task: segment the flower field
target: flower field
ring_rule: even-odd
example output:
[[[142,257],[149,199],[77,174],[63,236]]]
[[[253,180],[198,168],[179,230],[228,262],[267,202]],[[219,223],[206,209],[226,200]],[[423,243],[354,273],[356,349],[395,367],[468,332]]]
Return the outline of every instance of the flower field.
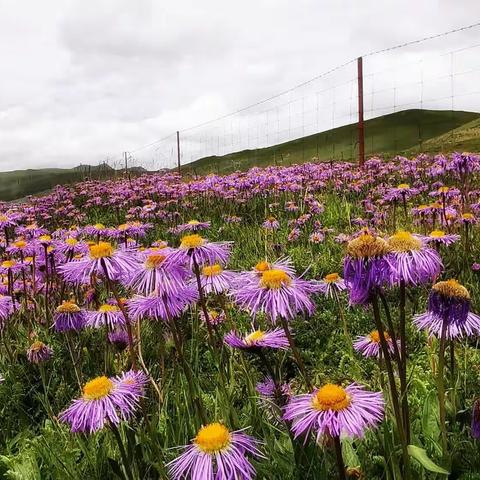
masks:
[[[0,405],[2,410],[0,477],[8,479],[192,479],[196,480],[303,479],[480,479],[479,441],[480,437],[480,315],[480,242],[477,218],[480,214],[480,155],[458,154],[369,160],[362,169],[350,163],[311,163],[187,179],[171,173],[108,181],[84,181],[17,204],[0,204]]]

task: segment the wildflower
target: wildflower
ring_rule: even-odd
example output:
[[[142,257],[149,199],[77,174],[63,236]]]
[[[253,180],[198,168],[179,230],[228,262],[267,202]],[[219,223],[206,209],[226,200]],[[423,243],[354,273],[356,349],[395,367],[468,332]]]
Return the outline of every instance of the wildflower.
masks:
[[[314,244],[318,244],[323,242],[325,240],[325,236],[323,232],[313,232],[309,237],[309,241]]]
[[[189,478],[196,480],[217,480],[230,478],[241,480],[252,480],[255,476],[255,470],[247,458],[247,454],[258,457],[262,456],[258,448],[259,441],[241,431],[231,432],[221,423],[211,423],[201,428],[191,444],[185,447],[184,451],[178,458],[167,464],[170,474],[174,480]]]
[[[2,329],[10,315],[14,313],[14,305],[13,300],[11,296],[5,295],[0,294],[0,330]]]
[[[263,272],[259,278],[244,276],[235,287],[233,293],[235,301],[240,307],[249,311],[255,316],[257,313],[261,312],[269,315],[274,324],[277,318],[292,319],[300,312],[305,312],[312,314],[315,307],[309,296],[315,289],[314,283],[300,279],[288,274],[285,270],[279,269],[268,269]]]
[[[371,234],[368,230],[364,230],[360,235],[349,242],[347,246],[347,254],[344,260],[344,277],[346,286],[349,288],[350,304],[365,304],[369,302],[373,290],[385,284],[391,278],[391,267],[387,255],[391,251],[386,241],[377,236]]]
[[[480,317],[470,311],[470,295],[467,289],[455,279],[438,282],[431,289],[428,301],[428,307],[426,313],[414,316],[414,324],[420,329],[427,330],[430,335],[442,336],[441,335],[444,328],[446,338],[453,338],[465,335],[469,336],[480,333]]]
[[[327,384],[311,393],[293,397],[285,408],[284,419],[292,421],[292,431],[295,437],[304,436],[306,441],[311,433],[315,434],[318,443],[324,435],[330,435],[336,437],[343,435],[354,438],[362,438],[367,428],[378,425],[383,418],[384,406],[382,394],[367,391],[361,386],[354,383],[345,388],[332,384]]]
[[[367,335],[363,336],[359,336],[354,343],[354,349],[365,357],[374,357],[379,358],[382,354],[380,343],[380,338],[379,334],[377,330],[374,330]],[[384,332],[385,338],[390,354],[394,354],[394,347],[393,340],[387,332]]]
[[[319,290],[327,297],[332,298],[339,293],[343,291],[347,288],[343,279],[338,273],[334,272],[326,275],[322,280],[318,282],[319,286]]]
[[[272,216],[271,216],[267,218],[262,225],[265,230],[269,230],[272,231],[278,229],[280,226],[280,224],[276,218]]]
[[[466,225],[470,225],[475,224],[477,220],[476,220],[475,216],[471,213],[463,213],[461,216],[460,220],[462,224]]]
[[[200,275],[201,283],[203,290],[206,294],[212,293],[217,294],[223,293],[229,290],[236,277],[235,273],[223,269],[220,264],[217,263],[212,265],[205,265],[202,269]]]
[[[27,358],[31,363],[38,364],[42,363],[50,359],[53,355],[53,350],[47,345],[40,341],[34,341],[30,347],[27,351]]]
[[[206,264],[216,264],[214,263],[226,264],[230,254],[231,242],[210,242],[198,234],[192,234],[182,237],[179,248],[169,256],[169,261],[180,263],[186,265],[193,270],[196,263],[200,268]]]
[[[125,318],[118,305],[104,304],[99,307],[97,311],[90,311],[86,313],[86,326],[96,328],[100,328],[105,325],[109,328],[112,329],[118,326],[125,326],[126,323]]]
[[[108,335],[108,340],[118,351],[122,351],[125,350],[129,343],[128,335],[126,331],[122,330],[114,330],[116,331],[109,332]]]
[[[253,350],[259,348],[288,349],[289,345],[288,340],[283,330],[279,328],[269,331],[255,330],[243,337],[237,335],[236,331],[232,331],[225,335],[224,342],[231,347],[248,350]]]
[[[182,224],[177,226],[177,232],[181,233],[186,232],[196,232],[202,230],[204,230],[210,228],[211,223],[209,222],[201,222],[197,220],[191,220],[184,224]]]
[[[444,245],[448,246],[460,240],[460,235],[454,234],[447,234],[443,231],[439,230],[433,230],[425,239],[425,243],[432,243],[436,245]]]
[[[215,326],[222,324],[225,320],[226,319],[226,315],[224,311],[223,310],[219,311],[215,310],[208,310],[208,320],[210,324],[210,325]],[[200,311],[200,318],[203,323],[207,323],[206,322],[205,316],[203,311]]]
[[[78,331],[84,327],[86,322],[85,312],[76,304],[70,301],[64,301],[61,305],[57,307],[54,316],[54,322],[55,330],[61,332],[72,330]]]
[[[392,283],[404,282],[413,285],[423,284],[434,280],[440,273],[443,265],[440,257],[436,251],[425,244],[420,237],[412,235],[411,232],[401,231],[388,238],[388,246],[391,252],[390,256],[392,260],[391,265],[392,269],[391,276]]]
[[[106,424],[117,425],[123,420],[127,420],[135,411],[143,394],[146,381],[145,375],[141,372],[128,372],[118,376],[110,378],[104,376],[98,377],[86,383],[83,388],[83,395],[74,401],[65,411],[60,414],[60,420],[69,424],[72,432],[92,433],[102,429]]]
[[[125,251],[117,249],[109,242],[100,241],[89,246],[89,256],[76,261],[69,262],[59,267],[59,270],[67,281],[75,283],[85,283],[90,277],[94,273],[102,276],[106,274],[110,280],[119,280],[126,274],[136,268],[137,263],[132,255]]]
[[[478,398],[474,403],[472,409],[471,431],[472,437],[476,439],[480,439],[480,401]]]

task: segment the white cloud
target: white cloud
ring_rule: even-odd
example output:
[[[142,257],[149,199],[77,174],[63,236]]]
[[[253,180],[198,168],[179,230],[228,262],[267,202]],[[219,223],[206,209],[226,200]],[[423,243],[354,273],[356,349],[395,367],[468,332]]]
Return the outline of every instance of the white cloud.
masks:
[[[338,0],[245,0],[241,2],[222,2],[218,0],[164,2],[143,0],[100,0],[93,2],[74,0],[52,0],[48,2],[0,0],[0,13],[0,170],[95,163],[120,156],[123,150],[131,150],[174,132],[227,113],[286,89],[366,51],[378,49],[473,22],[479,9],[476,0],[465,0],[455,3],[445,0],[412,1]],[[302,90],[203,128],[182,134],[184,158],[262,144],[348,122],[351,117],[355,96],[349,83],[330,89],[355,77],[353,65]],[[366,71],[427,59],[439,58],[441,51],[476,43],[479,29],[449,37],[448,41],[431,42],[413,47],[390,58],[366,59]],[[137,161],[156,162],[155,167],[174,160],[173,138],[136,154]],[[395,72],[398,90],[398,102],[413,102],[420,94],[406,85],[414,67]],[[467,66],[473,69],[479,50],[475,55],[456,54],[458,73]],[[468,89],[478,72],[457,77],[457,91]],[[392,100],[390,94],[378,95],[374,109],[380,110]],[[479,108],[478,98],[458,99],[462,107]],[[387,88],[379,73],[375,89]],[[430,92],[444,92],[440,84]],[[442,63],[435,60],[433,71]]]

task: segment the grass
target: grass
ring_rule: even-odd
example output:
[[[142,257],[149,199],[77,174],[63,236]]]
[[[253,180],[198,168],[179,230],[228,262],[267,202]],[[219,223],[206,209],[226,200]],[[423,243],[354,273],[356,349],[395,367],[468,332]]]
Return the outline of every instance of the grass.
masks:
[[[429,152],[442,150],[451,151],[458,149],[467,150],[472,141],[471,136],[463,139],[458,133],[459,142],[449,142],[450,132],[462,131],[463,126],[473,121],[479,122],[480,113],[458,111],[426,110],[413,109],[394,113],[365,121],[365,147],[367,156],[379,154],[389,156],[405,153],[412,150],[422,151],[423,145],[428,145]],[[269,147],[252,150],[245,150],[222,156],[211,156],[200,159],[185,166],[184,171],[197,174],[220,173],[227,173],[237,170],[246,170],[255,166],[266,166],[272,164],[287,165],[309,161],[314,158],[321,160],[354,160],[358,157],[357,127],[355,123]]]

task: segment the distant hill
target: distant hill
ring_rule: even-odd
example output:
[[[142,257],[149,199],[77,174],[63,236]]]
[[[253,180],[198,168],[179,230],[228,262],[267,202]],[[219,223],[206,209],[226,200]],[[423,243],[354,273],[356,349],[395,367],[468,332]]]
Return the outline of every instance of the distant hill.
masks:
[[[480,113],[459,111],[426,110],[412,109],[373,118],[365,122],[365,148],[367,157],[377,154],[388,156],[418,152],[428,147],[428,151],[479,150],[480,117]],[[245,170],[254,166],[264,166],[272,164],[287,165],[309,161],[314,157],[322,161],[333,159],[338,160],[356,160],[358,155],[358,137],[357,124],[355,123],[272,146],[253,150],[245,150],[221,156],[212,156],[203,158],[182,167],[184,172],[199,174],[216,173],[226,173],[238,170]],[[456,134],[457,142],[447,141],[451,132],[460,132]],[[469,130],[469,135],[462,129],[475,122],[479,122]]]
[[[46,191],[57,185],[69,184],[81,181],[87,178],[96,179],[108,179],[118,175],[120,176],[124,174],[124,170],[116,170],[104,163],[99,165],[82,165],[69,169],[52,168],[42,169],[34,169],[18,170],[0,173],[0,200],[12,200]],[[148,171],[142,167],[132,167],[127,170],[134,175],[139,175]]]
[[[365,121],[365,147],[367,156],[378,154],[388,157],[398,154],[413,155],[420,152],[480,151],[480,113],[459,111],[427,110],[414,109],[393,113]],[[273,164],[287,165],[309,161],[314,158],[320,161],[335,160],[355,160],[358,154],[357,135],[357,124],[351,124],[268,147],[252,150],[245,150],[222,156],[212,156],[203,158],[182,167],[182,172],[189,174],[227,173],[237,170],[245,170],[254,166],[265,166]],[[88,178],[105,179],[124,174],[124,170],[115,170],[106,164],[96,166],[80,165],[71,169],[31,169],[0,173],[0,200],[11,200],[46,191],[59,184],[73,183]],[[133,176],[148,172],[143,167],[133,167],[128,170]]]

